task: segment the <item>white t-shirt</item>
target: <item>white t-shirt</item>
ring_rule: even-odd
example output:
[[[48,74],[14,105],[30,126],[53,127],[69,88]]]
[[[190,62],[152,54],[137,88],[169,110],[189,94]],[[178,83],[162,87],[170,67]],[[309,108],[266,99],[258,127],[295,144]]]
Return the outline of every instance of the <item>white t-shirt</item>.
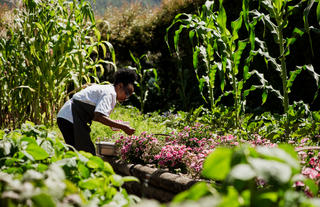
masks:
[[[110,84],[108,85],[99,85],[96,84],[89,86],[86,88],[73,95],[72,99],[67,101],[60,110],[57,116],[57,117],[66,119],[67,120],[72,123],[73,123],[73,119],[71,106],[72,100],[73,99],[89,104],[95,106],[95,112],[99,112],[108,117],[114,108],[116,104],[116,92],[114,86]]]

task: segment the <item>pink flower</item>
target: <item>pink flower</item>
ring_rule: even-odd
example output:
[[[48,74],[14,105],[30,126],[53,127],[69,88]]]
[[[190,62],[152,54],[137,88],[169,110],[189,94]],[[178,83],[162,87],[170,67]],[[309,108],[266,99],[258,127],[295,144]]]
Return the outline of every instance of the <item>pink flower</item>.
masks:
[[[302,187],[306,185],[301,181],[296,181],[294,185],[294,187],[299,187],[297,186]]]
[[[300,143],[302,144],[307,142],[309,139],[310,138],[304,138],[302,139],[301,139]]]
[[[302,170],[302,174],[312,179],[313,179],[317,178],[318,174],[318,173],[315,169],[311,168],[306,168]]]

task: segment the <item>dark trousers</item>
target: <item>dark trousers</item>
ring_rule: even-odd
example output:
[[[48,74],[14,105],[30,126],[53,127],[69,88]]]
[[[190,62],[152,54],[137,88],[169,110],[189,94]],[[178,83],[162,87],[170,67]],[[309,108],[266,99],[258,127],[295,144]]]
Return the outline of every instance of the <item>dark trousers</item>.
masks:
[[[96,154],[94,145],[91,140],[90,133],[91,130],[90,127],[94,114],[95,107],[91,105],[74,100],[73,99],[72,105],[73,123],[70,122],[62,118],[57,119],[58,126],[62,133],[66,143],[73,146],[77,150],[82,150],[93,154],[94,155]]]
[[[67,144],[72,145],[70,146],[75,146],[74,133],[74,131],[73,124],[67,120],[62,118],[57,118],[57,123],[59,128],[62,133],[63,136],[66,143]]]

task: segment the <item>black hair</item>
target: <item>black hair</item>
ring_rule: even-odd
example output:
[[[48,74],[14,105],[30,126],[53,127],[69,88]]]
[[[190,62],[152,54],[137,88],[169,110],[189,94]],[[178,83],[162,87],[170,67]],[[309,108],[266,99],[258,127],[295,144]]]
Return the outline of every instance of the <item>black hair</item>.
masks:
[[[121,68],[116,71],[114,75],[114,84],[115,86],[121,83],[123,83],[124,86],[127,86],[129,84],[134,84],[134,83],[137,79],[137,75],[135,71],[136,70],[131,69]]]

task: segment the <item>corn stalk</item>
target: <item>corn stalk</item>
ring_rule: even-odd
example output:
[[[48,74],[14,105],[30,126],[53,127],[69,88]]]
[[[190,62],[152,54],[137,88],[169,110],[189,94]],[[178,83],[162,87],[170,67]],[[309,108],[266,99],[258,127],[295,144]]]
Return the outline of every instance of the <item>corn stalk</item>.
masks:
[[[68,87],[72,84],[76,87],[80,87],[83,83],[94,82],[99,82],[98,73],[103,75],[104,69],[101,63],[105,63],[114,65],[115,59],[114,51],[112,46],[109,42],[101,41],[100,34],[95,25],[95,20],[93,12],[89,2],[81,0],[80,1],[54,0],[23,0],[24,4],[23,8],[17,11],[14,25],[8,25],[8,39],[0,38],[0,75],[1,79],[0,90],[0,127],[17,127],[26,120],[30,120],[36,123],[53,123],[55,115],[57,111],[65,101]],[[111,61],[102,60],[100,56],[106,56],[107,48],[112,57]],[[103,51],[102,55],[98,53],[99,47]]]

